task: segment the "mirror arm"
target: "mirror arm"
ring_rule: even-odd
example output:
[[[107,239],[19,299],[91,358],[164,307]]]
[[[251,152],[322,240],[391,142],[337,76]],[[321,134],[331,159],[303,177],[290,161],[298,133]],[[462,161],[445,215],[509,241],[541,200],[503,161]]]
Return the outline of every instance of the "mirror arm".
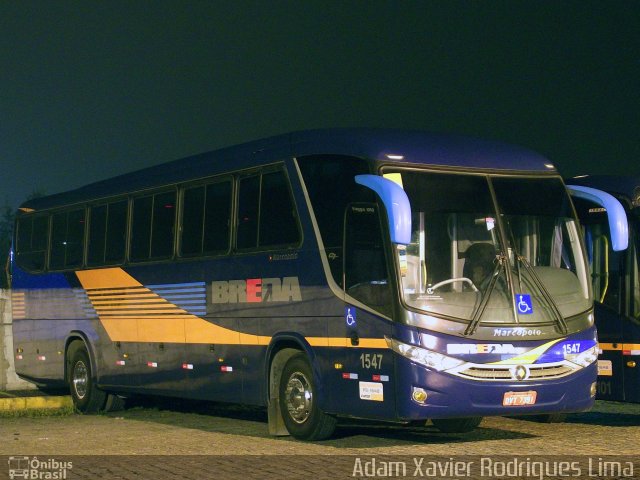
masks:
[[[627,217],[623,206],[615,197],[603,191],[589,187],[570,185],[566,186],[572,196],[598,204],[606,209],[612,243],[612,250],[619,251],[625,250],[628,246],[629,237]]]
[[[408,245],[411,240],[411,209],[409,200],[403,188],[395,182],[380,176],[368,174],[355,175],[355,182],[374,191],[381,199],[386,211],[389,224],[389,230],[392,242],[397,244]]]

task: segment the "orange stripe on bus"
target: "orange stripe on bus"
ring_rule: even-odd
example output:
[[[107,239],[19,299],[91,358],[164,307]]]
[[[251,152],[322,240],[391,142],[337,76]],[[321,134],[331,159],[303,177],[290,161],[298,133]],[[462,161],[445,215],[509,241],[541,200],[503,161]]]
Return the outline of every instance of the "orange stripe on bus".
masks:
[[[120,268],[108,268],[104,269],[100,269],[81,271],[75,272],[85,290],[88,290],[101,288],[105,289],[109,288],[113,289],[127,287],[140,287],[144,286]]]
[[[387,349],[389,344],[382,338],[360,338],[357,345],[352,345],[350,338],[344,337],[305,337],[307,341],[311,346],[322,347],[338,347],[361,348],[380,348]]]
[[[148,289],[120,268],[109,268],[75,272],[79,280],[85,290],[100,289],[89,292],[89,297],[111,341],[137,342],[246,345],[268,345],[273,337],[244,333],[219,326],[187,312]],[[311,346],[362,348],[388,348],[386,341],[381,338],[360,338],[358,346],[352,346],[349,337],[306,337]],[[144,300],[124,300],[127,295],[138,297],[144,296]],[[130,308],[137,302],[142,303],[141,309]],[[119,295],[114,303],[113,294]],[[121,301],[127,305],[118,306]],[[110,306],[109,302],[117,304]]]
[[[640,350],[640,344],[624,343],[599,343],[600,348],[604,351],[612,351],[633,350]]]
[[[169,308],[164,309],[156,308],[151,309],[147,308],[134,309],[130,308],[105,308],[95,307],[95,308],[99,315],[104,314],[136,315],[153,314],[172,314],[177,313],[179,314],[186,313],[184,310]]]
[[[104,299],[102,298],[98,300],[96,299],[92,299],[92,303],[96,306],[123,305],[130,305],[143,304],[147,305],[149,304],[158,303],[157,298],[149,297],[150,298],[129,299],[121,297],[119,298],[108,298]]]

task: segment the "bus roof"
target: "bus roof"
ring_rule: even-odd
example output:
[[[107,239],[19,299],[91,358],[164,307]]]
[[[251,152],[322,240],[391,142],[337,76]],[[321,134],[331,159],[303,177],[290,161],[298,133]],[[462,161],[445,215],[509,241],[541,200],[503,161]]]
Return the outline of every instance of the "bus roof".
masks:
[[[447,134],[435,134],[418,131],[358,128],[354,129],[329,129],[301,131],[276,136],[200,154],[150,167],[84,186],[75,190],[27,201],[20,208],[38,210],[73,204],[182,182],[273,162],[289,157],[319,154],[351,155],[376,160],[381,163],[414,164],[489,170],[540,173],[555,173],[555,169],[546,158],[530,150],[503,143]]]
[[[565,180],[567,184],[579,185],[596,188],[624,198],[630,202],[636,202],[633,206],[640,206],[638,199],[640,195],[640,176],[604,175],[583,175]]]

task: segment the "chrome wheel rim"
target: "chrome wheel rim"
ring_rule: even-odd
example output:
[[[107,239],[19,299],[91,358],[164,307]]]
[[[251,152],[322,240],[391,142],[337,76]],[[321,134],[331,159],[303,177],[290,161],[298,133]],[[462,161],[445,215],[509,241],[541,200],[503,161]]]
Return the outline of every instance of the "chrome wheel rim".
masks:
[[[74,366],[72,380],[74,388],[77,398],[81,400],[85,397],[87,393],[88,377],[88,370],[85,364],[82,360],[78,360]]]
[[[311,384],[305,375],[300,372],[295,372],[290,376],[285,389],[285,402],[290,416],[296,423],[301,424],[307,421],[311,413],[313,397]]]

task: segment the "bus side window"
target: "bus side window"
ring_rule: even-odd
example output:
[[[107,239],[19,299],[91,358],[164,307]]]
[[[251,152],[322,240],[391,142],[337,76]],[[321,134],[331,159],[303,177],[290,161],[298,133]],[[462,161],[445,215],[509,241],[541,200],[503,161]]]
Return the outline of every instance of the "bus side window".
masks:
[[[84,209],[58,213],[52,216],[51,245],[49,264],[51,270],[62,269],[80,266],[83,262],[85,213]]]
[[[181,239],[180,252],[182,256],[190,256],[206,254],[227,253],[229,246],[231,199],[231,182],[228,180],[202,185],[185,188],[183,192],[183,199]]]
[[[95,206],[90,208],[89,221],[90,221],[87,254],[87,265],[101,265],[104,261],[104,256],[106,237],[107,205],[102,205],[100,206]]]
[[[239,185],[237,229],[236,245],[238,249],[253,249],[257,248],[282,247],[299,243],[300,239],[296,209],[292,199],[286,176],[282,170],[277,170],[249,176],[240,179]]]
[[[333,279],[339,287],[343,289],[343,261],[344,219],[345,209],[350,202],[361,201],[374,201],[375,197],[372,191],[355,183],[354,179],[356,175],[369,173],[366,162],[358,158],[339,155],[315,155],[297,158],[323,244],[325,253]]]
[[[28,271],[42,271],[45,267],[46,252],[48,240],[49,216],[26,216],[18,219],[17,226],[17,247],[16,251],[18,265]]]
[[[174,191],[159,194],[154,196],[153,217],[153,221],[151,243],[151,258],[164,258],[171,257],[173,253],[175,225],[176,199],[176,193]]]
[[[236,246],[239,249],[248,249],[257,247],[259,205],[260,193],[260,175],[253,175],[253,176],[242,178],[239,182],[238,207]]]
[[[127,214],[128,203],[125,199],[121,201],[97,206],[90,207],[89,224],[89,229],[87,255],[87,264],[90,266],[98,266],[108,264],[121,263],[124,259],[126,243],[126,236]]]
[[[605,226],[600,230],[605,230],[606,233],[602,233],[594,239],[594,258],[593,267],[594,283],[597,283],[597,288],[594,288],[594,292],[595,300],[598,301],[620,313],[622,308],[620,303],[622,282],[621,271],[620,267],[623,260],[623,252],[614,252],[611,247],[611,241]]]
[[[160,193],[150,196],[136,198],[133,202],[133,210],[130,257],[132,261],[143,261],[151,259],[169,258],[173,254],[176,201],[176,191]]]
[[[260,211],[259,242],[259,246],[264,247],[299,243],[299,237],[297,214],[290,193],[287,179],[282,171],[264,173],[262,177]]]
[[[122,263],[125,257],[127,225],[128,207],[128,201],[124,200],[119,202],[108,204],[108,211],[105,254],[105,264]]]
[[[345,215],[344,258],[344,278],[345,290],[347,294],[367,305],[386,314],[391,314],[390,292],[385,258],[383,241],[379,215],[375,204],[359,203],[348,205]]]

